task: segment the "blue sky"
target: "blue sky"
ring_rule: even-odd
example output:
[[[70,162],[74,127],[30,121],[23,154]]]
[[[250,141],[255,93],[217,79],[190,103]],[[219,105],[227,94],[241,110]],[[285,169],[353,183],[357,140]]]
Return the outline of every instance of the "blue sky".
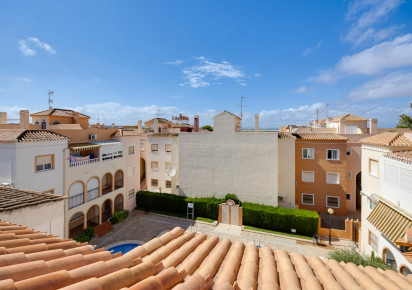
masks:
[[[0,1],[0,110],[8,112],[11,119],[17,117],[19,109],[28,109],[32,112],[48,109],[47,90],[54,90],[54,107],[76,109],[91,116],[94,123],[99,113],[101,123],[136,124],[138,119],[146,120],[159,114],[167,118],[180,113],[188,115],[200,114],[201,125],[211,124],[213,115],[223,110],[239,113],[240,96],[244,96],[244,127],[253,127],[254,114],[260,113],[261,128],[273,128],[287,124],[305,124],[316,117],[316,108],[320,113],[320,118],[325,118],[327,106],[330,117],[351,112],[368,118],[378,117],[380,127],[394,127],[400,113],[412,114],[408,106],[412,99],[412,1],[391,0],[331,1],[152,1]]]

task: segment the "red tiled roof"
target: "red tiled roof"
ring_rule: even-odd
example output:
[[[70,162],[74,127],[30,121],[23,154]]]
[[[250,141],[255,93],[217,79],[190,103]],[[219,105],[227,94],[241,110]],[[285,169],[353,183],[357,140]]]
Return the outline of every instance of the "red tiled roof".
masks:
[[[13,129],[0,129],[0,142],[28,142],[45,141],[64,140],[68,140],[69,138],[60,134],[53,132],[45,130],[35,130]]]
[[[385,146],[412,146],[412,140],[408,138],[403,134],[405,133],[391,132],[385,132],[387,133],[383,133],[371,136],[360,140],[361,143],[374,145]]]
[[[337,134],[329,133],[300,133],[298,134],[296,133],[292,134],[298,138],[296,139],[313,140],[317,140],[336,141],[344,141],[349,139],[345,137]]]
[[[387,157],[395,159],[406,162],[411,163],[412,163],[412,150],[407,150],[409,151],[404,151],[392,152],[385,155],[385,157]]]
[[[368,119],[366,118],[351,114],[345,114],[340,116],[339,116],[332,119],[331,121],[334,122],[338,122],[342,119],[346,120],[347,121],[368,121]]]
[[[50,116],[69,117],[75,117],[76,113],[75,111],[67,109],[51,109],[47,110],[31,114],[31,116]],[[84,114],[80,113],[79,112],[79,117],[82,118],[90,118],[90,117]]]
[[[132,250],[124,255],[119,254],[113,255],[103,250],[95,250],[90,246],[83,245],[70,241],[66,248],[61,247],[62,242],[51,243],[52,237],[46,237],[19,238],[23,233],[10,235],[8,231],[4,231],[2,227],[17,227],[1,221],[0,226],[0,288],[17,289],[28,287],[32,289],[145,289],[173,289],[177,290],[198,289],[280,289],[379,289],[383,287],[387,289],[412,288],[412,275],[405,277],[390,270],[382,271],[369,266],[365,267],[311,256],[304,256],[298,253],[289,253],[283,250],[273,250],[268,247],[259,248],[253,244],[246,245],[239,241],[233,243],[228,239],[219,240],[217,236],[209,236],[187,232],[178,227]],[[41,242],[42,250],[21,251],[20,243],[34,242],[42,238],[50,243]],[[45,248],[54,245],[53,249]]]

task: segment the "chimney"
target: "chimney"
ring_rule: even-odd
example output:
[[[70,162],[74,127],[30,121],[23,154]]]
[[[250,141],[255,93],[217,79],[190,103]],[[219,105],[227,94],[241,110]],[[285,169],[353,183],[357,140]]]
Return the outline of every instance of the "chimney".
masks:
[[[159,133],[159,129],[158,120],[156,117],[154,120],[154,123],[153,128],[154,126],[153,130],[154,128],[154,133]]]
[[[258,132],[259,130],[259,114],[255,114],[255,130],[253,131]]]
[[[371,119],[370,120],[370,128],[369,133],[372,134],[377,134],[378,132],[378,120],[377,118],[373,118]]]
[[[80,122],[79,112],[74,112],[74,120],[75,124],[79,124]]]
[[[342,119],[339,120],[339,129],[338,133],[341,134],[346,134],[346,120],[342,118]]]
[[[7,112],[0,112],[0,125],[8,124],[7,123]]]
[[[199,132],[199,115],[195,115],[194,118],[194,132]]]
[[[143,133],[142,120],[138,120],[138,133]]]
[[[29,111],[27,110],[20,110],[20,129],[25,129],[25,130],[29,129]]]

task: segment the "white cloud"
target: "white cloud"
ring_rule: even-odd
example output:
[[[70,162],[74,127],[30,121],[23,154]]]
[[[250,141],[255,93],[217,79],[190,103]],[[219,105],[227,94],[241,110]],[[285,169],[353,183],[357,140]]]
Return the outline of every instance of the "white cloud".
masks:
[[[332,84],[336,83],[336,82],[340,77],[335,71],[331,70],[327,71],[324,71],[320,72],[317,76],[309,77],[307,80],[307,81],[315,83]]]
[[[374,29],[373,26],[381,23],[397,10],[397,8],[405,1],[399,0],[356,0],[351,2],[348,8],[347,19],[348,20],[353,22],[349,31],[344,38],[344,42],[351,42],[357,45],[370,41],[375,42],[380,41],[389,37],[393,36],[399,27],[393,26],[391,28],[378,30]]]
[[[412,65],[412,34],[405,34],[407,35],[400,36],[391,41],[386,41],[364,50],[354,55],[342,57],[337,65],[337,69],[348,74],[352,74],[373,75],[381,73],[386,70],[389,69],[404,67]]]
[[[307,56],[311,51],[312,49],[313,48],[309,47],[307,48],[302,52],[303,56]]]
[[[7,114],[7,119],[19,119],[20,117],[20,110],[26,110],[27,108],[20,107],[16,106],[0,106],[0,112],[6,112]],[[19,121],[15,120],[17,121],[11,121],[14,123],[18,123]]]
[[[96,82],[100,82],[103,81],[99,78],[93,78],[92,80]]]
[[[403,97],[412,97],[412,73],[403,74],[403,73],[398,72],[389,74],[384,77],[367,82],[360,87],[356,88],[349,93],[349,97],[357,100],[368,99],[390,98]]]
[[[50,54],[55,54],[56,52],[50,45],[46,43],[39,40],[38,38],[34,37],[29,37],[28,40],[32,42],[37,46],[45,50]]]
[[[184,77],[187,81],[187,82],[179,85],[183,86],[188,85],[193,88],[206,87],[210,85],[210,79],[215,80],[223,78],[228,78],[233,79],[241,85],[245,85],[244,79],[246,75],[243,71],[234,67],[233,65],[226,61],[218,63],[207,60],[205,57],[202,56],[194,58],[199,61],[199,64],[193,66],[182,70]]]
[[[36,51],[28,47],[26,41],[24,40],[19,40],[18,42],[19,46],[18,47],[22,54],[28,56],[34,56],[36,53]]]
[[[169,98],[174,99],[183,99],[184,97],[183,96],[175,95],[174,96],[170,96]]]
[[[304,93],[308,92],[308,88],[306,86],[302,86],[297,89],[293,91],[296,93]]]
[[[163,64],[176,65],[176,66],[182,64],[183,62],[183,60],[178,60],[180,59],[173,61],[163,62]]]
[[[303,56],[306,56],[310,54],[313,50],[318,49],[321,47],[322,43],[322,41],[320,41],[315,45],[311,46],[305,49],[302,53]]]
[[[26,77],[19,77],[15,79],[16,81],[25,83],[30,84],[36,83],[31,79]]]

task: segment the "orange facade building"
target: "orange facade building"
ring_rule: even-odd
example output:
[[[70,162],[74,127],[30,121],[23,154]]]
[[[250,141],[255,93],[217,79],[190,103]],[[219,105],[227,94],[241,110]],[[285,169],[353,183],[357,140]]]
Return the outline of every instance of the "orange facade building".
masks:
[[[303,134],[294,134],[296,138],[295,149],[295,176],[296,180],[295,197],[296,207],[305,209],[318,211],[320,213],[327,213],[328,208],[332,208],[336,215],[347,215],[347,201],[355,197],[347,193],[347,138],[336,134],[319,134],[305,133]]]

